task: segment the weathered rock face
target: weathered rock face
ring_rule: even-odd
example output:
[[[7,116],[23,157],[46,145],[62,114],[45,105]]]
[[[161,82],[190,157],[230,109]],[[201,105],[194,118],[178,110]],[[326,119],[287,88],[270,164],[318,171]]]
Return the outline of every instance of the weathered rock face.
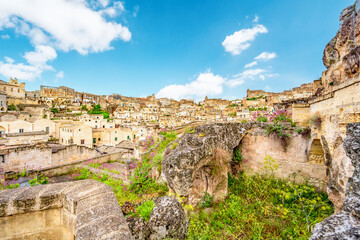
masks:
[[[349,179],[346,191],[346,197],[343,210],[339,213],[328,218],[315,226],[312,235],[310,239],[314,240],[323,239],[360,239],[360,123],[352,123],[347,125],[347,136],[344,142],[344,148],[348,157],[350,158],[352,163],[355,168],[352,178]]]
[[[168,238],[181,240],[186,238],[188,226],[189,224],[185,213],[180,203],[176,199],[169,197],[159,197],[155,203],[156,205],[151,214],[146,228],[146,239],[155,240]]]
[[[356,75],[358,75],[359,70],[360,58],[360,18],[359,12],[360,2],[357,0],[355,4],[343,10],[340,17],[341,24],[338,32],[334,38],[329,42],[324,51],[323,62],[328,69],[323,73],[322,81],[323,79],[323,84],[326,90],[331,90],[331,86],[339,84]]]
[[[234,148],[238,146],[245,133],[246,129],[250,129],[254,123],[224,123],[220,124],[207,124],[196,127],[195,133],[186,133],[179,141],[176,149],[166,156],[162,162],[162,170],[165,175],[167,181],[170,188],[177,194],[188,199],[192,203],[198,202],[204,194],[206,192],[213,196],[215,201],[219,200],[226,196],[228,184],[228,177],[227,175],[231,168],[230,163]]]
[[[112,188],[104,184],[94,180],[85,180],[73,182],[52,184],[7,190],[0,191],[0,230],[0,239],[75,239],[116,239],[127,240],[133,239],[117,201]],[[24,223],[19,228],[18,223]]]
[[[148,223],[143,218],[139,217],[132,217],[127,219],[128,224],[131,232],[135,239],[141,240],[150,239],[148,240],[169,239],[186,239],[187,231],[189,224],[185,213],[181,205],[178,200],[170,197],[159,197],[155,202],[155,206],[151,214]]]

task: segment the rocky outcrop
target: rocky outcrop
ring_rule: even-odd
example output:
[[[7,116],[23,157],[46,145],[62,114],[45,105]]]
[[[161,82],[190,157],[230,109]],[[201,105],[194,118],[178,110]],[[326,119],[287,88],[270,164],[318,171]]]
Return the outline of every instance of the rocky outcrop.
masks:
[[[176,199],[169,197],[159,197],[155,202],[155,206],[150,215],[148,223],[143,218],[139,217],[129,217],[127,220],[131,232],[136,239],[140,240],[177,239],[181,240],[186,238],[188,226],[189,224],[185,213],[179,201]]]
[[[344,148],[348,157],[350,158],[352,163],[355,168],[352,178],[349,179],[346,191],[346,197],[343,210],[339,213],[331,216],[315,226],[310,240],[331,239],[360,239],[360,123],[352,123],[347,125],[347,136],[344,141]]]
[[[339,84],[357,75],[358,75],[360,62],[360,17],[359,13],[360,7],[360,2],[357,0],[355,4],[343,10],[340,16],[340,20],[341,22],[339,31],[336,35],[327,45],[324,51],[323,62],[327,69],[323,74],[322,81],[327,92],[331,91],[333,85]]]
[[[250,129],[254,123],[220,123],[218,124],[207,124],[196,127],[194,133],[186,133],[183,137],[179,139],[177,147],[166,156],[162,162],[162,170],[169,186],[176,194],[187,199],[191,203],[197,203],[206,192],[213,196],[215,202],[226,196],[228,185],[228,172],[230,172],[230,163],[234,148],[238,146],[241,140],[246,133],[246,129]]]

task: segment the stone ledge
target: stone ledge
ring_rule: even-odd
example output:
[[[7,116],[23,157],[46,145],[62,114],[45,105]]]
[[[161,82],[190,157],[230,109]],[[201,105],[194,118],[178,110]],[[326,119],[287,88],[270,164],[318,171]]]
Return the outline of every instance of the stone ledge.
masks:
[[[51,209],[61,209],[62,213],[62,223],[64,227],[74,235],[76,239],[99,239],[108,236],[112,239],[133,239],[121,210],[111,187],[94,180],[84,180],[82,181],[53,184],[0,191],[0,218],[8,219],[12,216],[20,216],[24,214],[29,214]],[[7,225],[6,221],[2,221],[2,224]]]

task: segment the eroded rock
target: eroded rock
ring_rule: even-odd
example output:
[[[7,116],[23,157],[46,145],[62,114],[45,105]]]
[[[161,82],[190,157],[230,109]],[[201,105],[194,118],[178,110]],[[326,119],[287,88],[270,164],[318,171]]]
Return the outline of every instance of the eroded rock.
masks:
[[[360,123],[351,123],[347,125],[347,136],[344,141],[344,147],[346,154],[351,160],[352,163],[355,168],[352,178],[350,178],[347,185],[345,201],[343,211],[326,219],[322,222],[315,225],[311,238],[311,240],[328,239],[360,239]]]
[[[216,124],[208,124],[197,126],[194,133],[186,133],[178,142],[176,149],[167,154],[162,162],[162,170],[169,186],[175,193],[193,203],[199,202],[205,191],[213,196],[214,200],[217,201],[225,197],[227,192],[228,173],[231,169],[230,163],[234,148],[238,146],[241,140],[246,133],[246,129],[250,129],[254,123],[220,123]]]
[[[157,199],[156,204],[150,216],[148,223],[146,227],[146,239],[155,240],[168,238],[173,239],[177,239],[181,240],[186,238],[188,226],[189,224],[185,213],[179,201],[173,198],[164,196]]]

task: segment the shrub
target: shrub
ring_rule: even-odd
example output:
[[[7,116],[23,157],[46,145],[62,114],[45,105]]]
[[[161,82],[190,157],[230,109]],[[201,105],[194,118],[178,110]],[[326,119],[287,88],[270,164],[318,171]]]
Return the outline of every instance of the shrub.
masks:
[[[8,106],[8,111],[16,111],[17,109],[15,105],[13,104],[12,104]]]
[[[243,158],[241,151],[236,148],[235,148],[233,152],[233,156],[232,161],[235,163],[240,163],[244,160],[244,156]]]
[[[30,180],[29,181],[28,183],[32,186],[36,185],[40,185],[47,184],[48,182],[48,177],[44,176],[46,175],[41,174],[39,175],[38,175],[34,178]]]
[[[214,202],[213,203],[213,198],[209,193],[205,192],[204,191],[204,196],[203,194],[202,199],[200,203],[199,204],[200,207],[203,208],[208,208],[213,206]]]
[[[136,215],[143,218],[146,221],[148,221],[155,205],[154,201],[153,200],[149,200],[144,202],[137,207],[135,209],[135,215]]]

